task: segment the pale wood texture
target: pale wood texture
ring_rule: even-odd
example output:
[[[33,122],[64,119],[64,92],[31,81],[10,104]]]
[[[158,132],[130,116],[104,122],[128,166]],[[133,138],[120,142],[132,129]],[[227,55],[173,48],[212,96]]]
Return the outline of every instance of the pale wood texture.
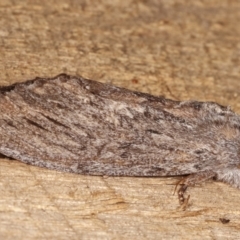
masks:
[[[192,99],[214,101],[224,105],[231,105],[236,112],[240,113],[239,97],[240,93],[240,2],[224,0],[186,1],[182,0],[148,1],[134,1],[122,0],[106,1],[52,0],[14,1],[2,0],[0,4],[0,63],[1,75],[0,84],[4,85],[41,76],[53,76],[63,72],[79,75],[104,82],[111,82],[116,85],[180,100]],[[175,184],[180,178],[132,178],[122,177],[110,178],[86,176],[62,173],[30,166],[14,161],[2,158],[0,162],[0,239],[239,239],[240,223],[240,191],[222,183],[211,182],[188,189],[191,195],[189,207],[185,212],[178,208],[177,196],[173,196]],[[222,224],[218,218],[230,219],[229,224]]]

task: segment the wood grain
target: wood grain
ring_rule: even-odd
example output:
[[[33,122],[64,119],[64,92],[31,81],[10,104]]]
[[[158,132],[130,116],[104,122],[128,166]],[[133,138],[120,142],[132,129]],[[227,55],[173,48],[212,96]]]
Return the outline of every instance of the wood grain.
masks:
[[[24,1],[0,1],[0,49],[1,85],[5,85],[39,76],[44,77],[57,75],[62,72],[75,75],[80,74],[87,78],[110,82],[116,85],[178,100],[193,99],[203,101],[214,101],[224,105],[231,105],[234,111],[240,113],[239,95],[240,91],[240,64],[239,45],[240,29],[237,23],[240,19],[239,8],[239,1],[182,1],[178,0],[170,1],[90,1],[66,0]],[[177,197],[173,195],[175,184],[180,178],[139,178],[111,177],[107,178],[77,175],[46,170],[1,158],[0,165],[0,193],[1,197],[0,232],[0,239],[127,239],[237,239],[239,234],[240,216],[238,211],[240,191],[221,183],[211,182],[188,189],[191,195],[190,206],[186,211],[179,210]],[[218,218],[230,219],[229,224],[222,224]]]

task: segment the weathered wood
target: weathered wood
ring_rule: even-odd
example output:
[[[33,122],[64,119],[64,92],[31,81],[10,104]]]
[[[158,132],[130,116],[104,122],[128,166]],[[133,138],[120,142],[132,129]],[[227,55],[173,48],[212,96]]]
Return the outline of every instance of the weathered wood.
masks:
[[[22,1],[14,2],[0,1],[0,32],[1,40],[0,55],[1,77],[0,84],[5,85],[39,76],[53,76],[63,72],[70,74],[80,74],[87,78],[110,82],[116,85],[178,100],[194,99],[204,101],[215,101],[224,105],[231,105],[236,112],[240,113],[239,94],[240,85],[239,46],[240,29],[237,23],[240,19],[239,11],[240,1],[194,1],[187,3],[180,1],[110,1],[92,1],[64,0],[50,1]],[[1,158],[0,163],[0,193],[1,197],[0,232],[0,239],[160,239],[237,239],[239,235],[239,203],[240,191],[222,183],[211,182],[188,189],[191,196],[189,208],[184,212],[179,207],[177,196],[173,195],[175,184],[180,178],[137,178],[113,177],[105,178],[62,173],[26,165],[22,163]],[[230,223],[224,224],[218,218],[230,219]]]

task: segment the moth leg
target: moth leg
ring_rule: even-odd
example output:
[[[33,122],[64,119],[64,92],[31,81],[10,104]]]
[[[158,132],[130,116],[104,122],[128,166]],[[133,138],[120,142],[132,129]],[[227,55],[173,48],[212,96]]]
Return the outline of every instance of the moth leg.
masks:
[[[183,179],[179,182],[178,181],[178,185],[180,185],[180,187],[178,190],[178,195],[179,201],[181,205],[187,205],[188,201],[190,197],[189,195],[185,200],[184,194],[186,191],[188,187],[193,186],[198,183],[204,182],[205,181],[216,176],[216,172],[214,172],[210,170],[207,171],[205,171],[197,173],[192,174]]]

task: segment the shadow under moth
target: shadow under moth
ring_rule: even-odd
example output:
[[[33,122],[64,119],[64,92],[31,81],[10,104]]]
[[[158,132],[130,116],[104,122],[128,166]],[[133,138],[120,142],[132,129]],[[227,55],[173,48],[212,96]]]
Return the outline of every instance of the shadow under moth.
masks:
[[[19,160],[25,163],[56,170],[81,174],[94,175],[121,176],[166,176],[189,175],[180,182],[178,193],[180,204],[185,203],[184,193],[188,187],[212,178],[228,183],[233,186],[240,188],[240,116],[231,111],[228,107],[224,107],[212,102],[205,102],[189,101],[183,102],[175,101],[110,85],[78,77],[61,74],[53,78],[40,78],[0,88],[0,153],[8,157]]]

